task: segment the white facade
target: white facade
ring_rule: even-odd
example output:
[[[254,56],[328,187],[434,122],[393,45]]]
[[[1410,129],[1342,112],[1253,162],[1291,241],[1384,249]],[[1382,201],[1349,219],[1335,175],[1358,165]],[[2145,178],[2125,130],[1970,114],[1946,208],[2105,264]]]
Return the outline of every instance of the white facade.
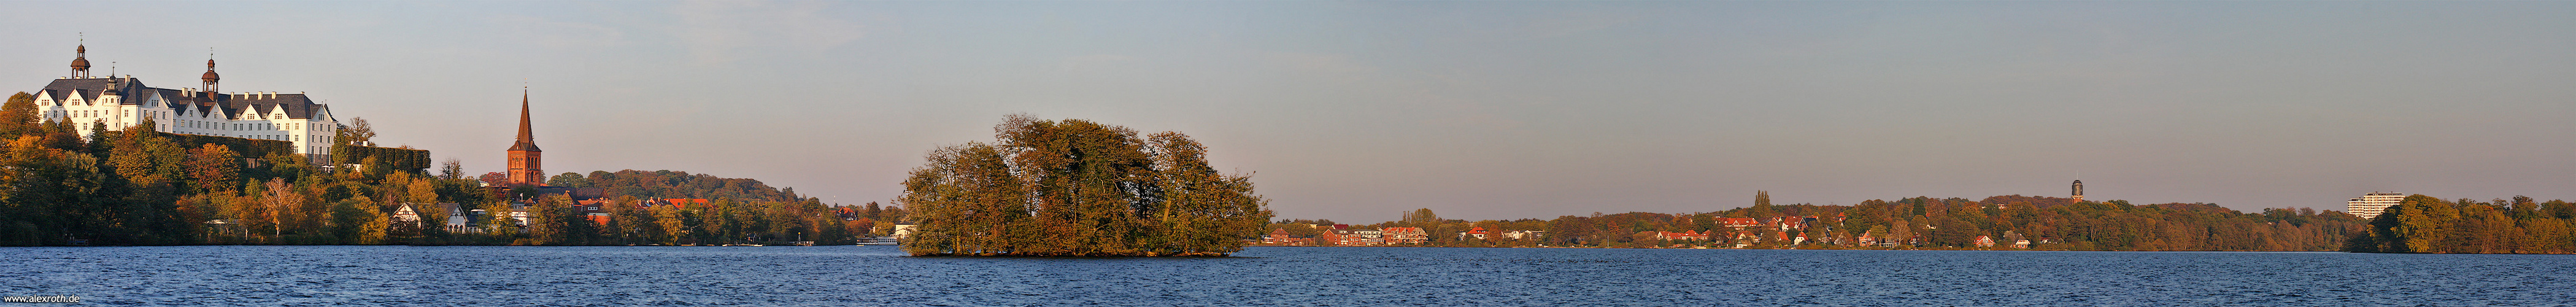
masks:
[[[84,137],[95,135],[97,131],[90,131],[92,123],[104,123],[109,131],[122,130],[149,120],[156,124],[152,129],[172,133],[287,141],[295,145],[295,154],[328,155],[338,124],[326,105],[316,104],[302,93],[286,94],[273,92],[211,93],[198,92],[193,89],[164,89],[145,86],[137,79],[129,77],[112,78],[59,79],[36,94],[38,108],[46,122],[67,121],[75,124]]]
[[[2346,213],[2365,219],[2372,219],[2382,214],[2386,208],[2397,204],[2408,195],[2403,193],[2393,192],[2371,192],[2360,198],[2353,198],[2347,201]]]

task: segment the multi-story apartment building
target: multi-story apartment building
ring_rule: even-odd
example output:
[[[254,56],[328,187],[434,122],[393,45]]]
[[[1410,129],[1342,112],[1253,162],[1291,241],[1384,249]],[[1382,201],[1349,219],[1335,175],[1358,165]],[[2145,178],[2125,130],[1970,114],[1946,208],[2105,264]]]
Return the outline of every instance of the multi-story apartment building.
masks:
[[[2393,192],[2370,192],[2359,198],[2348,199],[2346,213],[2365,219],[2372,219],[2382,214],[2386,208],[2397,204],[2408,195],[2403,193]]]

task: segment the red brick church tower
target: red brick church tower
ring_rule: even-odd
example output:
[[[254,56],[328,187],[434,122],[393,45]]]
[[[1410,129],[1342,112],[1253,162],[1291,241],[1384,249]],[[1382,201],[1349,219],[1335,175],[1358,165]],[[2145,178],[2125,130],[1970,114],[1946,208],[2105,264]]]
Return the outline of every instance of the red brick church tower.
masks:
[[[508,185],[543,185],[544,174],[541,168],[541,151],[533,141],[529,113],[527,93],[523,90],[522,112],[519,124],[516,143],[508,149]]]

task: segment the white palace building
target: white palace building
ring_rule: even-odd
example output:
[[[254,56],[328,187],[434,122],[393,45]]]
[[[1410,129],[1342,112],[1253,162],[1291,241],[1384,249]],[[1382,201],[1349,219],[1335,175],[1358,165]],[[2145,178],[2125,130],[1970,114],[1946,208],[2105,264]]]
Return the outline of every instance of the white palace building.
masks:
[[[85,44],[77,47],[70,77],[55,80],[34,95],[40,114],[46,121],[67,121],[75,124],[84,136],[94,135],[97,131],[90,131],[93,123],[104,123],[108,130],[122,130],[150,120],[159,132],[285,141],[294,143],[297,153],[314,157],[316,162],[326,161],[338,125],[327,105],[318,104],[303,93],[251,92],[218,92],[218,77],[213,59],[207,60],[207,71],[201,76],[202,88],[153,88],[130,76],[91,77]]]

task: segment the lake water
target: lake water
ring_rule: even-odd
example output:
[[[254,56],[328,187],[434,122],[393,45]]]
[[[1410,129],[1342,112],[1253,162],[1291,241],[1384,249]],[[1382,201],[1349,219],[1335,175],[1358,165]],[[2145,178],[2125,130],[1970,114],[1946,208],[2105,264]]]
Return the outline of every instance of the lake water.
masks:
[[[2576,305],[2576,255],[2445,255],[2243,252],[2069,252],[1397,248],[1254,247],[1229,258],[913,258],[886,246],[754,247],[427,247],[393,246],[0,247],[0,295],[76,295],[87,305],[554,305],[563,306],[666,305],[844,306],[893,305],[1003,306],[1053,305],[1542,306],[1764,306],[1797,305],[1898,306],[2369,306]]]

